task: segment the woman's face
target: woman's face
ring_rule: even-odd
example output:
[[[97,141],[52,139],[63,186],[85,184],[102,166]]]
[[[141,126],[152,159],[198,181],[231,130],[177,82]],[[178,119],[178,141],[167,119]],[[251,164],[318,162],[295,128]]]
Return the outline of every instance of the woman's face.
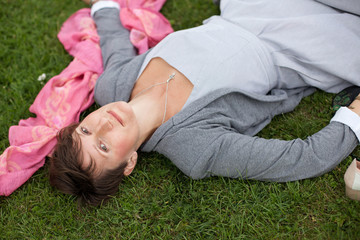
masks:
[[[113,169],[117,167],[122,163],[134,157],[137,158],[136,149],[139,138],[139,129],[137,121],[131,106],[125,102],[114,102],[106,105],[88,115],[79,125],[76,129],[74,134],[77,134],[81,141],[81,147],[83,155],[83,167],[89,166],[91,158],[95,161],[96,167],[95,172],[108,169]],[[130,173],[124,172],[125,175],[131,174],[132,168]]]

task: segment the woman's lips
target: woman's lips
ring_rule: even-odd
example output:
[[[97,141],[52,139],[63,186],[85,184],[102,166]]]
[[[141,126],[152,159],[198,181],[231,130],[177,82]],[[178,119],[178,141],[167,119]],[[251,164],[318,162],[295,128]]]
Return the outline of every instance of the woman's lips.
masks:
[[[124,122],[123,121],[115,112],[111,111],[106,111],[111,115],[123,126],[124,126]]]

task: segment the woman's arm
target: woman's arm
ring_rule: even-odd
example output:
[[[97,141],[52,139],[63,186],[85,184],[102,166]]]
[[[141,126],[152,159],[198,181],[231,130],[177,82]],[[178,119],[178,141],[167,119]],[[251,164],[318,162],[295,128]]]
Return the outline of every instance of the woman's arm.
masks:
[[[340,123],[332,122],[325,128],[304,140],[300,139],[296,139],[291,141],[286,141],[275,139],[265,139],[256,137],[242,136],[238,134],[230,132],[221,136],[213,143],[211,147],[214,151],[210,159],[214,159],[213,163],[209,169],[209,174],[222,175],[228,175],[231,177],[241,177],[260,180],[279,181],[281,182],[297,180],[319,176],[333,169],[345,158],[352,152],[358,143],[357,138],[350,128],[345,125]],[[229,146],[226,152],[218,147],[220,146]]]
[[[358,143],[358,141],[353,131],[347,126],[341,123],[335,122],[331,122],[330,124],[318,132],[304,140],[300,139],[289,141],[274,139],[266,139],[244,135],[226,128],[220,126],[207,128],[203,127],[182,129],[175,134],[165,138],[160,144],[161,152],[170,159],[179,169],[192,178],[197,179],[212,176],[222,176],[236,178],[244,178],[268,181],[291,181],[319,176],[331,170],[353,151]]]
[[[115,65],[119,66],[127,62],[135,56],[136,56],[136,51],[134,47],[130,41],[130,35],[128,30],[124,28],[120,21],[119,16],[119,9],[113,6],[118,6],[118,4],[114,2],[110,1],[98,1],[92,6],[92,10],[93,18],[95,22],[97,27],[97,31],[100,37],[100,45],[102,53],[104,70],[105,71]],[[95,13],[93,9],[99,9]]]
[[[95,99],[98,104],[102,105],[121,100],[126,101],[130,98],[130,94],[139,71],[145,58],[146,54],[136,55],[136,52],[129,38],[129,31],[123,27],[120,21],[118,8],[110,7],[104,7],[104,4],[118,4],[111,1],[99,1],[92,6],[92,14],[97,26],[97,31],[100,37],[100,44],[103,60],[104,71],[97,81],[95,88]]]

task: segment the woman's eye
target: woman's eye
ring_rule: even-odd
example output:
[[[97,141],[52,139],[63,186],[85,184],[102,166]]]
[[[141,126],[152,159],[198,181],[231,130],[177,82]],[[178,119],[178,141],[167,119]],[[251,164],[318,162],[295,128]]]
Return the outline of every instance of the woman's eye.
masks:
[[[102,150],[106,152],[108,151],[108,149],[105,144],[101,143],[100,144],[101,151]]]
[[[86,128],[82,127],[80,128],[82,133],[87,134],[89,134],[89,132]]]

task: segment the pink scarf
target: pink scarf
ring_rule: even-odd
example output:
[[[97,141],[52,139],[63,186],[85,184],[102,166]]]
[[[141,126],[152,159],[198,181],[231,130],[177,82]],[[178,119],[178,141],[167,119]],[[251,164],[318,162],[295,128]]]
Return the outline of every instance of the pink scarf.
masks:
[[[29,118],[25,120],[21,120],[17,126],[12,126],[9,131],[9,139],[10,145],[0,157],[0,195],[8,196],[30,178],[38,169],[44,165],[45,157],[51,153],[56,143],[56,135],[59,129],[79,120],[80,113],[92,105],[94,85],[98,77],[102,72],[102,61],[99,40],[94,22],[90,16],[90,9],[81,9],[71,16],[63,25],[58,36],[65,49],[75,58],[63,72],[49,80],[38,95],[29,110],[36,114],[36,118]],[[140,54],[146,51],[149,47],[153,47],[167,35],[173,31],[168,20],[158,12],[166,0],[115,0],[121,5],[120,17],[122,24],[130,30],[130,39]]]

